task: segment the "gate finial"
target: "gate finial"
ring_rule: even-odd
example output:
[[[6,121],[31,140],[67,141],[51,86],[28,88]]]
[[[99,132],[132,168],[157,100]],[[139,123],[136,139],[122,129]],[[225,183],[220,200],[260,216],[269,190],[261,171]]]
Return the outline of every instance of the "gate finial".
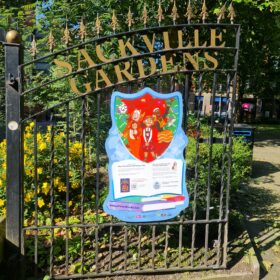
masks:
[[[189,0],[188,3],[187,11],[185,15],[187,17],[188,21],[189,25],[193,16],[193,13],[191,4],[191,0]]]
[[[119,24],[118,25],[118,20],[115,14],[115,9],[113,12],[111,25],[114,32],[114,34],[116,30]]]
[[[101,22],[99,18],[99,14],[97,14],[96,23],[95,21],[95,26],[94,30],[99,37],[100,31],[102,31],[102,29]]]
[[[66,19],[66,27],[65,25],[64,35],[62,39],[62,43],[63,41],[67,47],[69,44],[72,40],[70,34],[70,32],[68,28],[68,19]]]
[[[33,35],[33,39],[31,45],[30,51],[33,58],[35,59],[37,54],[38,54],[38,52],[36,40],[34,33]]]
[[[221,20],[225,18],[226,4],[224,4],[221,9],[217,19],[217,23],[220,23]]]
[[[6,41],[9,43],[15,43],[20,44],[21,40],[21,37],[19,33],[15,30],[11,30],[7,32],[6,37]]]
[[[201,16],[202,18],[202,22],[205,23],[205,20],[208,15],[207,10],[206,4],[206,0],[203,1]]]
[[[228,16],[230,19],[232,25],[234,21],[234,19],[236,16],[234,8],[232,2],[231,3],[228,9],[229,10],[229,14]]]
[[[173,20],[173,23],[175,26],[177,18],[179,18],[178,11],[176,4],[176,0],[174,0],[174,2],[171,15]]]
[[[129,10],[127,16],[127,21],[126,21],[128,25],[129,31],[131,30],[131,27],[134,22],[133,17],[133,15],[131,11],[131,9],[129,6]]]
[[[86,27],[86,25],[84,23],[84,17],[82,17],[80,24],[80,29],[78,34],[81,38],[81,40],[84,40],[87,34]]]
[[[164,18],[163,14],[163,10],[161,6],[161,1],[159,0],[159,4],[157,12],[157,17],[155,17],[159,20],[158,21],[160,27],[162,21]]]
[[[147,10],[146,3],[144,5],[142,19],[143,19],[144,27],[146,27],[148,20],[149,19]]]
[[[51,52],[52,52],[54,48],[55,44],[55,40],[51,29],[48,37],[47,45],[49,46],[50,53]]]

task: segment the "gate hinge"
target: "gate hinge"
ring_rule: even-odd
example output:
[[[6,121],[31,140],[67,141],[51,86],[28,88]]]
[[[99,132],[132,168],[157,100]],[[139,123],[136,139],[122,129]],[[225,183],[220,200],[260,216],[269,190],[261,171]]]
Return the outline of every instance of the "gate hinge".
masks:
[[[9,73],[8,74],[8,82],[7,80],[8,85],[9,85],[16,89],[18,88],[18,81],[14,76],[13,74]]]
[[[9,73],[8,74],[8,83],[9,85],[13,85],[17,82],[16,81],[14,77],[13,74]]]

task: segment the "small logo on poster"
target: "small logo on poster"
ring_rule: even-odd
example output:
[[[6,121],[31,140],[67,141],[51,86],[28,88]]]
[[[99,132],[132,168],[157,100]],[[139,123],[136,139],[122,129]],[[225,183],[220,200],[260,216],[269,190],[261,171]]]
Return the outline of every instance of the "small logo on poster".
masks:
[[[128,178],[124,178],[120,179],[120,190],[122,193],[129,192],[130,192],[130,179]]]
[[[154,189],[158,190],[156,189],[160,189],[160,183],[156,181],[154,184],[153,188],[154,186]]]

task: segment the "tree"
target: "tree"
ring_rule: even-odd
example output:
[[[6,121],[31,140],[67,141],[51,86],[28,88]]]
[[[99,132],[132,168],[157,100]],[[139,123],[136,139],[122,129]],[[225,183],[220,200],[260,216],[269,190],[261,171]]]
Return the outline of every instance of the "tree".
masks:
[[[108,34],[112,32],[111,23],[112,14],[114,10],[118,20],[118,30],[128,30],[126,19],[131,2],[127,1],[115,0],[106,1],[102,0],[87,0],[83,1],[77,0],[66,1],[68,0],[16,1],[0,1],[1,9],[0,27],[7,29],[17,28],[22,35],[25,48],[29,50],[34,34],[36,38],[40,57],[48,52],[50,47],[46,44],[51,30],[54,37],[55,50],[64,49],[67,44],[61,41],[66,24],[71,32],[71,44],[80,43],[79,28],[82,21],[87,27],[86,40],[95,37],[95,21],[98,14],[102,27],[102,34]],[[279,69],[280,5],[278,0],[259,1],[255,0],[234,0],[234,5],[236,12],[236,21],[242,25],[239,66],[239,99],[248,92],[261,97],[269,95],[274,98],[279,98],[279,83],[278,79]],[[132,10],[135,21],[134,28],[140,24],[145,3],[148,9],[149,24],[157,24],[156,16],[158,8],[158,1],[148,0],[139,0],[133,6]],[[218,14],[223,3],[212,0],[207,0],[207,6],[209,13],[209,21],[216,22],[216,14]],[[171,0],[161,0],[165,17],[163,21],[173,23],[170,16],[173,6]],[[176,0],[179,16],[177,22],[182,23],[187,21],[185,16],[187,5],[186,1]],[[202,1],[192,3],[194,16],[193,22],[201,21],[200,16]],[[25,51],[25,60],[32,60],[31,52]]]

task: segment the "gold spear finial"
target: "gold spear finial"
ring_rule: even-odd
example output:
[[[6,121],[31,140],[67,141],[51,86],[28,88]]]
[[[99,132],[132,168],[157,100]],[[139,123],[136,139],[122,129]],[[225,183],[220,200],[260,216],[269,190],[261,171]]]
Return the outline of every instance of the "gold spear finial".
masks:
[[[48,37],[47,45],[49,46],[50,53],[51,52],[52,52],[54,48],[55,44],[55,39],[53,35],[52,31],[51,29]]]
[[[178,10],[176,4],[176,0],[174,0],[174,2],[171,15],[173,20],[174,26],[176,23],[176,21],[179,16],[178,14]]]
[[[64,36],[62,38],[62,42],[64,42],[67,47],[72,40],[70,34],[70,30],[69,32],[68,25],[67,21],[66,19],[66,24],[64,32]]]
[[[234,8],[232,2],[231,3],[228,9],[229,10],[229,14],[228,16],[230,19],[232,25],[234,21],[234,19],[236,16]]]
[[[203,2],[201,15],[203,23],[205,23],[205,20],[208,15],[207,10],[206,4],[206,0],[203,1]]]
[[[189,0],[188,3],[187,11],[185,15],[187,17],[188,21],[189,24],[193,16],[193,12],[191,4],[191,1]]]
[[[111,25],[114,32],[114,34],[116,30],[119,24],[118,25],[118,20],[115,14],[115,11],[113,11],[112,20]]]
[[[99,18],[99,16],[97,13],[97,17],[95,22],[95,26],[94,30],[98,36],[99,36],[99,35],[102,30],[101,22]]]
[[[146,2],[144,5],[142,18],[143,20],[144,26],[146,27],[149,17],[148,18],[148,13],[146,5]]]
[[[38,53],[37,45],[35,36],[33,33],[33,37],[30,50],[32,57],[35,58]]]
[[[224,4],[221,9],[217,19],[217,23],[220,23],[221,20],[225,18],[226,5]]]
[[[131,11],[131,9],[129,6],[129,10],[127,16],[127,21],[126,21],[128,25],[129,30],[130,30],[132,25],[134,22],[133,15]]]
[[[82,18],[80,24],[80,29],[78,34],[81,38],[81,40],[84,40],[87,34],[86,27],[86,25],[84,23],[84,18]]]
[[[159,0],[159,6],[157,12],[157,17],[156,17],[158,20],[159,25],[161,25],[161,23],[164,18],[163,14],[163,10],[161,6],[161,1]]]

